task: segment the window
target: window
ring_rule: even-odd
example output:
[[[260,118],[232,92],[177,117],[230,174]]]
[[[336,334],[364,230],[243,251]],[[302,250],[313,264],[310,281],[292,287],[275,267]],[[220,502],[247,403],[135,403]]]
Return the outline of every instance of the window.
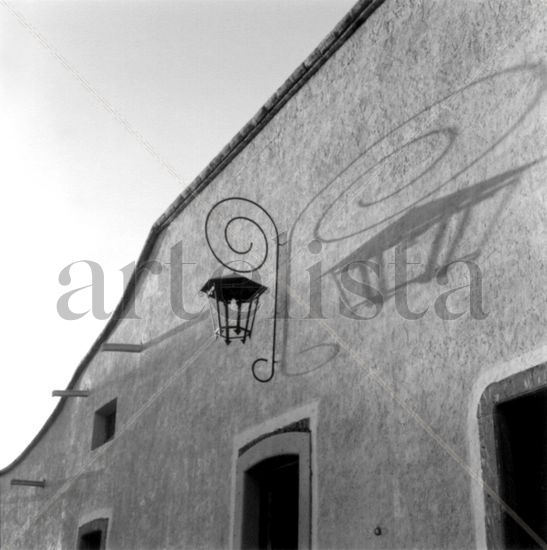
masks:
[[[234,532],[235,540],[234,548],[250,549],[287,550],[306,549],[310,547],[311,526],[310,522],[311,507],[310,432],[276,433],[261,440],[240,455],[237,466],[236,523]]]
[[[102,518],[100,519],[96,519],[81,526],[78,531],[78,541],[77,550],[105,550],[106,537],[108,522],[108,518]]]
[[[490,548],[530,549],[543,547],[536,538],[547,540],[547,363],[514,375],[491,385],[485,391],[481,399],[478,417],[481,442],[481,453],[483,476],[486,485],[494,490],[502,501],[485,491],[485,503],[487,542]]]
[[[113,439],[115,433],[116,421],[116,415],[117,399],[114,399],[95,412],[94,418],[92,440],[91,449],[94,449]]]

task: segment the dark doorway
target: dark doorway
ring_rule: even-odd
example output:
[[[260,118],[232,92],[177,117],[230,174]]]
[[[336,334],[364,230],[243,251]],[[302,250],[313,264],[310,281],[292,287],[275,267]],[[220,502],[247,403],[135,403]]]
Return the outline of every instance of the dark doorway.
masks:
[[[498,455],[501,478],[501,497],[538,536],[547,542],[547,388],[539,391],[498,404],[496,408],[496,424],[498,443]],[[505,511],[503,515],[503,528],[505,547],[512,549],[534,549],[540,547],[520,525]]]
[[[244,550],[296,550],[298,546],[299,524],[299,455],[281,455],[264,460],[248,470],[245,475],[244,490],[243,525],[242,541]]]

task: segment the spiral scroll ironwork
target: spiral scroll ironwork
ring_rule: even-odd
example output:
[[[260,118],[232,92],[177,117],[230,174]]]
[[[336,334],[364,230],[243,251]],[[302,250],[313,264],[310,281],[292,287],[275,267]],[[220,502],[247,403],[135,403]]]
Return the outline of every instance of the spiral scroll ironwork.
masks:
[[[268,362],[267,358],[258,358],[252,363],[251,370],[254,378],[261,383],[266,383],[273,379],[275,372],[275,359],[277,324],[278,267],[279,263],[279,234],[277,226],[272,217],[261,205],[250,199],[242,197],[229,197],[216,202],[207,215],[205,223],[205,235],[207,243],[214,257],[220,264],[234,272],[241,273],[251,273],[260,269],[265,263],[268,257],[270,248],[268,244],[268,239],[266,233],[260,224],[255,220],[247,216],[236,215],[230,218],[226,223],[224,227],[224,240],[228,248],[235,254],[239,256],[248,256],[256,244],[251,240],[247,248],[241,249],[235,246],[231,240],[229,233],[231,225],[238,221],[248,222],[258,229],[260,235],[263,240],[264,248],[264,252],[255,266],[243,269],[234,267],[223,260],[215,249],[211,241],[209,234],[209,228],[211,217],[214,211],[222,205],[230,201],[240,201],[251,205],[257,208],[265,214],[270,221],[275,231],[275,278],[273,332],[272,351],[270,371],[267,377],[263,378],[257,375],[256,368],[259,363]]]

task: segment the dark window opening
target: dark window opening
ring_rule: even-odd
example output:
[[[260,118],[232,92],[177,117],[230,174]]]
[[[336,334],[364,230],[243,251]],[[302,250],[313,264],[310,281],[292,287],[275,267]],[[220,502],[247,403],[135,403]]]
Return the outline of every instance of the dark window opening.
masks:
[[[117,400],[114,399],[95,412],[94,419],[92,439],[92,443],[91,448],[94,449],[113,439],[115,433],[116,423],[116,410]]]
[[[248,470],[245,475],[244,486],[243,519],[242,545],[244,549],[293,550],[298,549],[299,521],[299,455],[281,455],[264,460]]]
[[[514,512],[543,540],[547,540],[547,388],[539,391],[501,403],[496,408],[496,423],[498,442],[498,456],[501,479],[501,497]],[[531,549],[540,547],[530,536],[508,513],[503,512],[503,533],[506,547],[512,549]]]
[[[105,550],[106,532],[108,523],[108,519],[97,519],[81,526],[78,532],[78,550]]]

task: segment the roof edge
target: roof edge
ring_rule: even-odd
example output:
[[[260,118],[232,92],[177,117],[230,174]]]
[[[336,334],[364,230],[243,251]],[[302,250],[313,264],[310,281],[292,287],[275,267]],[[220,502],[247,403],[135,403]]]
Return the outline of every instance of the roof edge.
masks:
[[[266,102],[253,117],[212,160],[206,167],[178,196],[152,226],[139,257],[134,271],[120,301],[109,320],[76,369],[66,389],[73,389],[81,375],[123,316],[123,312],[132,299],[145,264],[154,246],[159,235],[186,206],[214,180],[223,170],[255,137],[283,107],[371,15],[386,0],[359,0],[312,52]],[[63,396],[40,430],[23,451],[9,464],[0,470],[0,476],[6,474],[21,462],[37,444],[48,430],[63,408],[67,398]]]
[[[285,81],[249,121],[212,160],[206,167],[181,193],[158,219],[154,225],[163,228],[168,225],[173,218],[198,194],[241,152],[281,109],[340,47],[368,18],[385,0],[359,0],[356,4]]]

